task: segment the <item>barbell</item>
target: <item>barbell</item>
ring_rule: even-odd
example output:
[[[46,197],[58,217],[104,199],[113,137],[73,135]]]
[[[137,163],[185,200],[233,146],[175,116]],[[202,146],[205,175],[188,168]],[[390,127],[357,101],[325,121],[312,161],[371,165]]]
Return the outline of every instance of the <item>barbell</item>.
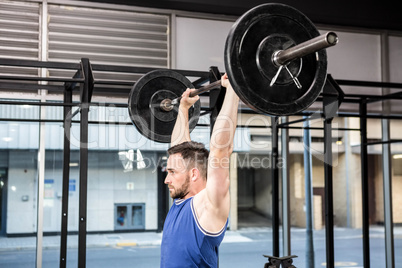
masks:
[[[325,83],[327,72],[327,57],[325,49],[338,44],[338,38],[335,32],[328,32],[321,35],[313,24],[303,13],[292,7],[284,4],[268,3],[252,8],[236,20],[227,36],[224,53],[225,68],[230,82],[235,92],[244,103],[257,112],[266,114],[279,116],[295,114],[308,108],[318,97]],[[161,69],[152,71],[144,75],[135,83],[130,92],[128,102],[129,115],[131,120],[141,134],[154,141],[168,143],[177,117],[177,109],[182,93],[188,88],[194,88],[190,80],[179,73],[168,69]],[[189,125],[191,132],[197,124],[200,113],[200,104],[198,100],[189,110]],[[219,80],[191,92],[192,97],[221,86],[221,81]]]

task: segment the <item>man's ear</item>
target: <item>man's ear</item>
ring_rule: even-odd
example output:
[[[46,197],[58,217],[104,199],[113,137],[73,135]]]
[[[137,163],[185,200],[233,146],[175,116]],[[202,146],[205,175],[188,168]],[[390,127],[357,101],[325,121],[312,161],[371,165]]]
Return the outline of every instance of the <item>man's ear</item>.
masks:
[[[196,168],[192,168],[191,171],[191,179],[192,181],[196,181],[199,177],[200,173],[198,169]]]

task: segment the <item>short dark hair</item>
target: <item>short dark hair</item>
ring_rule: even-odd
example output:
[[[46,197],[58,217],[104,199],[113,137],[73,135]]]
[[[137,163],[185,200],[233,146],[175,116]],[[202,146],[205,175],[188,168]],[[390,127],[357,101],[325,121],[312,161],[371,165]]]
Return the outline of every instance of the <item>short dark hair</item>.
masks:
[[[195,167],[201,172],[201,176],[206,179],[207,177],[207,172],[209,152],[205,147],[206,146],[202,143],[191,141],[187,141],[182,143],[175,145],[171,147],[167,151],[169,155],[177,154],[181,154],[182,158],[188,161],[187,171]]]

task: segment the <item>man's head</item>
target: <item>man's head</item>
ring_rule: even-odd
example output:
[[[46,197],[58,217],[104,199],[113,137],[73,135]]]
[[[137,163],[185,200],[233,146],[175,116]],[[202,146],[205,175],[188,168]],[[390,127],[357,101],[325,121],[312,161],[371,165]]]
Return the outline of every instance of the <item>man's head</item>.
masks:
[[[170,192],[171,198],[184,198],[195,195],[200,190],[205,187],[207,175],[207,169],[209,152],[202,143],[199,143],[190,141],[179,144],[172,147],[168,150],[169,157],[167,167],[168,174],[165,180],[165,184],[168,184]]]

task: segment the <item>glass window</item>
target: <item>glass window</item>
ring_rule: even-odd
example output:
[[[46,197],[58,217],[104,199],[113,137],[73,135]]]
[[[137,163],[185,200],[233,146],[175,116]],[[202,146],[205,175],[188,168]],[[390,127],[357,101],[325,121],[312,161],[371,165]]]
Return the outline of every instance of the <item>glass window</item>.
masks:
[[[144,205],[143,204],[141,205],[133,205],[132,208],[132,218],[131,223],[132,221],[132,226],[136,228],[143,228],[144,226],[144,217],[143,213],[144,209]]]
[[[134,204],[126,203],[124,204],[115,204],[115,223],[114,225],[116,230],[121,230],[123,229],[128,230],[141,229],[145,229],[145,203],[138,204]]]
[[[127,206],[117,206],[117,225],[125,227],[127,224]]]

